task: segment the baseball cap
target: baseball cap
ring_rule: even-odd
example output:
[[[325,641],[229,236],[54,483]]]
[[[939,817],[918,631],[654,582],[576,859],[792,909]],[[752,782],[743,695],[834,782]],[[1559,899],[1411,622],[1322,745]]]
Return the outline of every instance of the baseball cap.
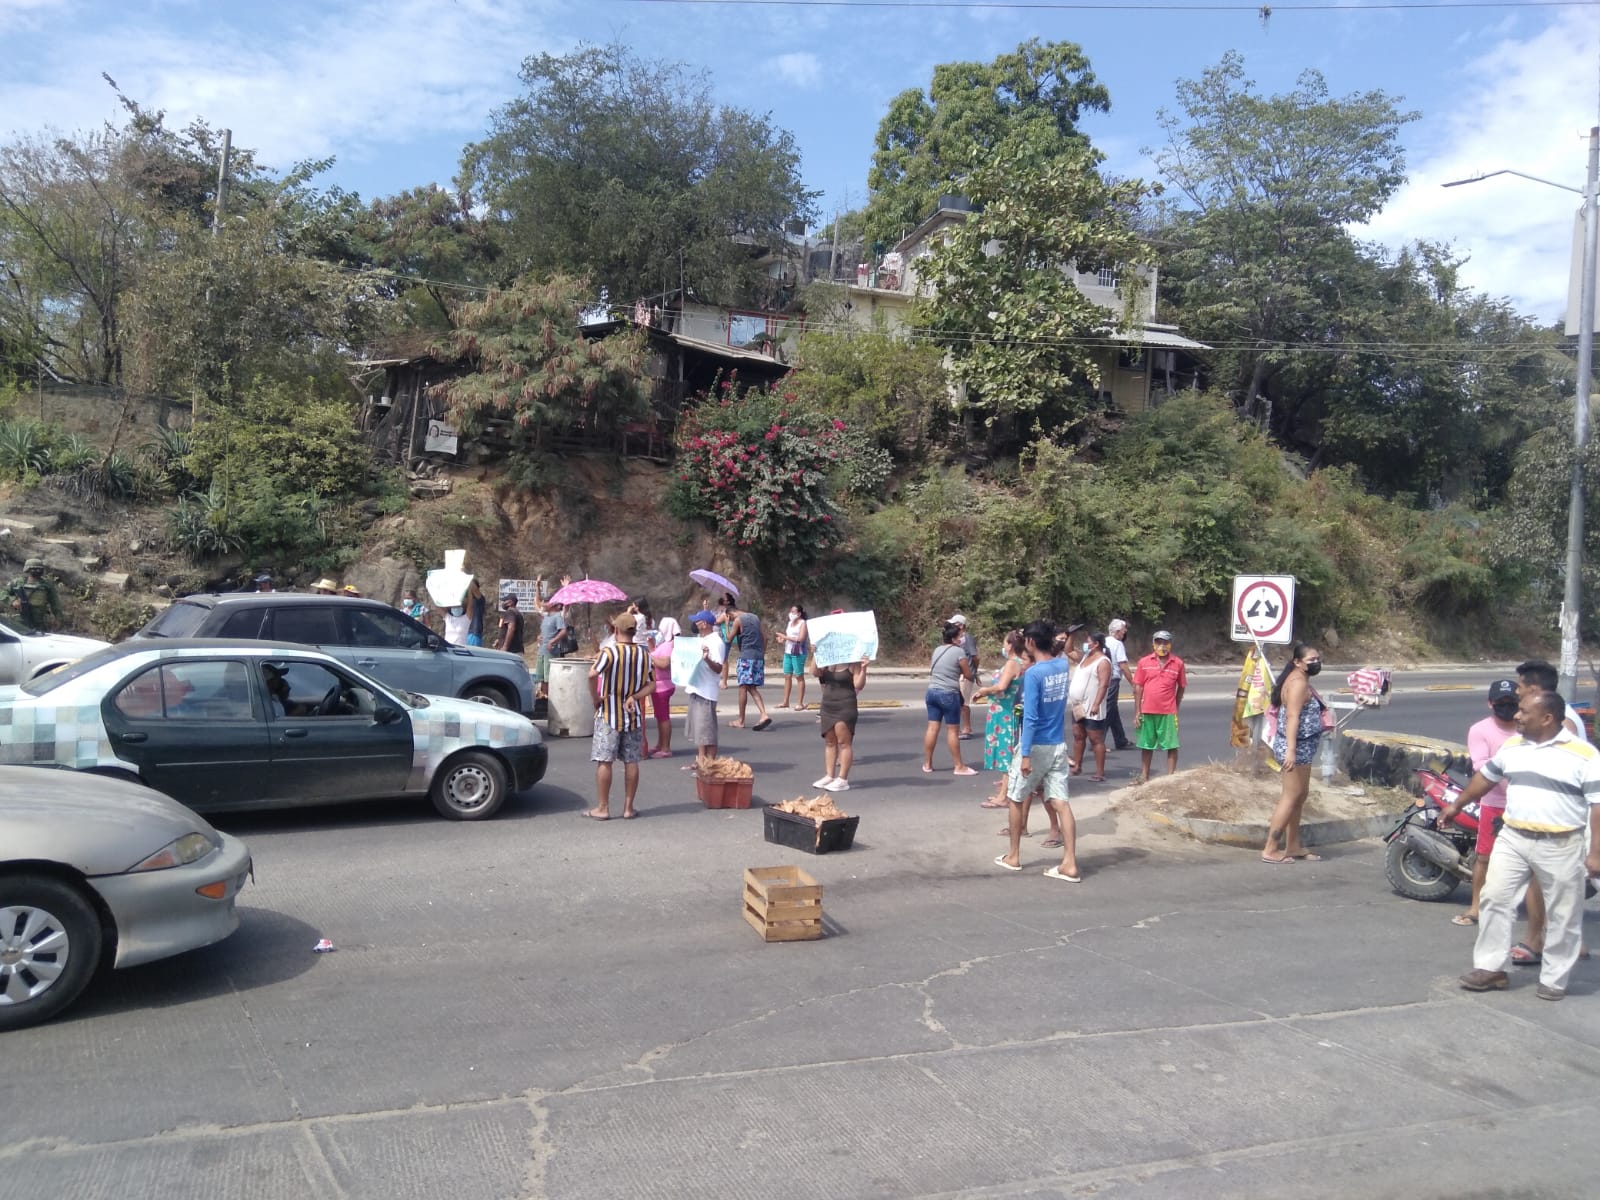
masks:
[[[1164,641],[1171,642],[1173,638],[1172,634],[1168,631],[1164,630],[1158,630],[1153,635],[1153,641]]]
[[[1085,628],[1085,623],[1081,622],[1077,622],[1066,625],[1065,632],[1068,636],[1075,633]]]
[[[507,593],[500,596],[500,602],[502,605],[508,602],[518,602],[519,598],[515,593]]]
[[[958,612],[949,617],[947,623],[962,625],[967,625],[967,618],[962,614]]]
[[[1515,681],[1508,679],[1497,679],[1490,684],[1488,690],[1488,700],[1491,704],[1498,700],[1517,697],[1518,687]]]
[[[618,634],[635,632],[637,625],[637,618],[633,613],[623,612],[611,620],[613,628]]]
[[[258,583],[271,582],[273,577],[270,573],[262,573],[254,577],[254,582]]]
[[[698,623],[715,624],[716,620],[715,615],[710,610],[702,609],[691,616],[690,621],[691,625]]]

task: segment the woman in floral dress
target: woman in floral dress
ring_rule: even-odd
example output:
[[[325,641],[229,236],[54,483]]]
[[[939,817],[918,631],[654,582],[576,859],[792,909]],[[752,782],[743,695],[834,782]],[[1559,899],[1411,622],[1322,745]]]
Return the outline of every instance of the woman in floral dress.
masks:
[[[1023,674],[1028,665],[1022,656],[1024,645],[1021,630],[1014,630],[1006,636],[1004,646],[1007,660],[988,686],[978,689],[973,696],[974,701],[987,697],[990,701],[985,730],[984,769],[999,772],[1000,777],[995,794],[983,802],[982,807],[1003,809],[1009,804],[1005,794],[1006,782],[1019,732],[1015,706],[1020,703]]]

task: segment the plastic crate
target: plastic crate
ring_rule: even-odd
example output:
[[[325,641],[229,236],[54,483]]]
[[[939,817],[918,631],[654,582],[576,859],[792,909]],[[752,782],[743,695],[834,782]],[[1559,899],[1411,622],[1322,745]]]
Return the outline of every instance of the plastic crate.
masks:
[[[707,808],[747,809],[751,807],[753,794],[753,779],[743,780],[710,780],[697,777],[697,790],[699,798]]]
[[[767,842],[816,854],[847,850],[851,848],[860,818],[856,816],[826,820],[820,824],[809,818],[785,812],[769,805],[764,810],[764,835]]]

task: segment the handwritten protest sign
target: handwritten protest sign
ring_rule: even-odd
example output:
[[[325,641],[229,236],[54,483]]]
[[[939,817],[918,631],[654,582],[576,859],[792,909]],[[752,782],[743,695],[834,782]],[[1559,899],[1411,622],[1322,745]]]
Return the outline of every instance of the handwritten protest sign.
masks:
[[[815,665],[823,667],[859,661],[874,661],[878,652],[879,639],[874,611],[865,611],[815,617],[808,620],[808,631],[813,644]]]

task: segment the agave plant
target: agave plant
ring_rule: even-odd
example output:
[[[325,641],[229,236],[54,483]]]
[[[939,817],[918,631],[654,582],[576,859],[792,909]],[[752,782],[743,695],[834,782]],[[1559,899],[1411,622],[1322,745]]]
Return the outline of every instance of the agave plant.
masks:
[[[141,455],[150,465],[166,489],[175,495],[183,495],[194,491],[198,482],[186,464],[193,447],[192,431],[188,428],[157,429],[154,437],[144,443],[140,448]]]
[[[55,475],[72,475],[94,465],[99,455],[97,448],[89,441],[77,433],[67,433],[56,437],[49,443],[47,451],[48,473]]]
[[[48,469],[50,461],[48,440],[42,427],[31,421],[0,422],[0,472],[18,477],[30,472],[43,475]]]
[[[180,498],[177,505],[169,514],[167,533],[169,544],[195,561],[201,561],[241,549],[242,539],[228,530],[225,499],[220,489],[214,488],[207,492],[193,494]]]

